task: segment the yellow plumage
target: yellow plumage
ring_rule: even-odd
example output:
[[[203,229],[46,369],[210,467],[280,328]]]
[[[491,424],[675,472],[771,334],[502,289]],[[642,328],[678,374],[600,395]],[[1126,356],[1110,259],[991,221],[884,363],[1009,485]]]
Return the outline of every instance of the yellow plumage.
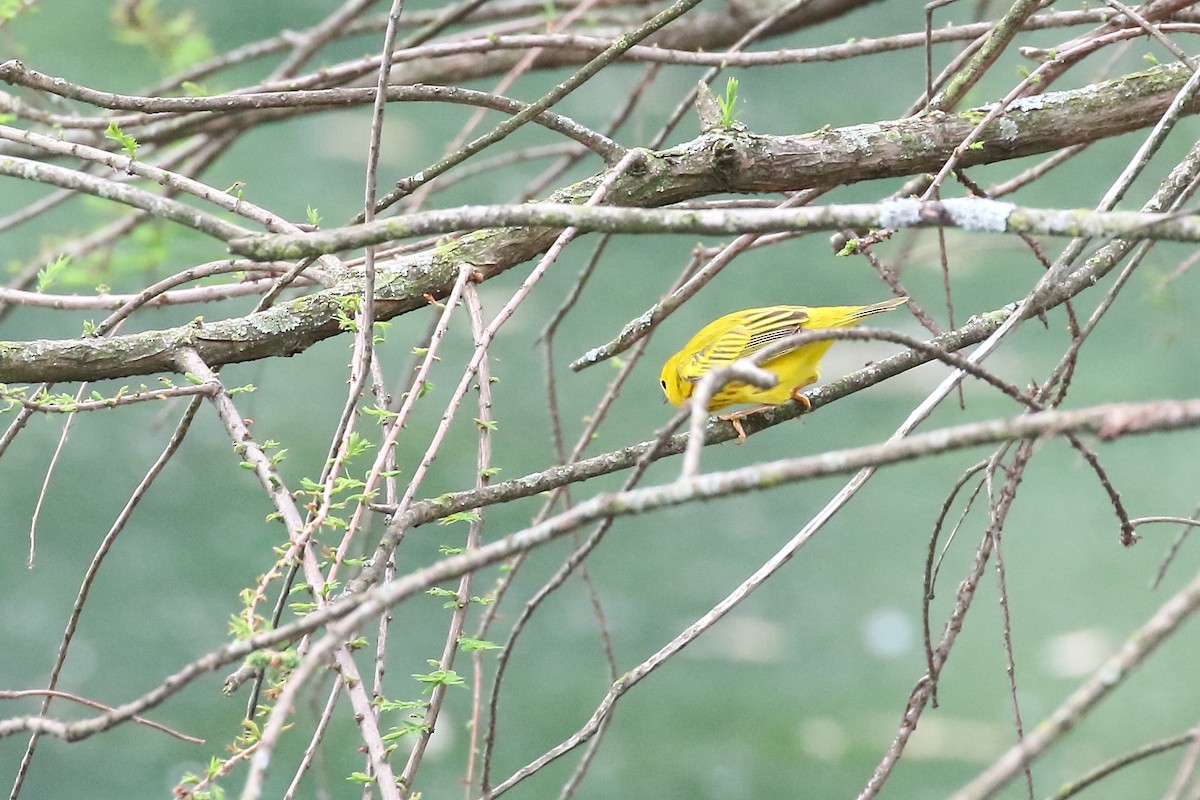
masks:
[[[864,306],[811,307],[782,305],[742,310],[722,317],[702,328],[685,346],[666,361],[661,371],[661,385],[668,401],[679,407],[691,395],[697,382],[707,372],[751,355],[764,347],[801,331],[854,326],[867,317],[896,308],[904,303],[907,297]],[[819,363],[834,341],[825,340],[806,344],[772,357],[760,366],[776,375],[779,381],[773,388],[761,389],[739,382],[728,383],[715,393],[708,405],[708,411],[715,411],[734,404],[751,403],[776,406],[792,399],[804,400],[798,392],[819,378]]]

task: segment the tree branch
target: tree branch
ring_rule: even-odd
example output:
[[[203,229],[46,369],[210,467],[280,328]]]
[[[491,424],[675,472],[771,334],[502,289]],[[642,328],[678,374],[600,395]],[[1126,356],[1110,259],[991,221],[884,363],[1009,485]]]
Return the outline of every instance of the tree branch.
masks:
[[[385,320],[425,305],[424,295],[445,297],[464,262],[475,265],[481,279],[490,278],[543,253],[564,226],[598,229],[671,229],[664,219],[681,231],[779,230],[792,225],[851,227],[860,224],[960,225],[971,228],[999,224],[994,214],[1011,206],[942,204],[849,206],[834,210],[805,209],[752,212],[763,221],[742,220],[733,212],[654,212],[625,208],[564,208],[553,205],[429,212],[298,237],[255,237],[236,240],[238,250],[253,250],[257,258],[269,258],[272,252],[319,252],[474,224],[531,224],[544,226],[481,229],[425,252],[381,264],[378,319]],[[622,206],[659,206],[721,192],[768,192],[915,174],[938,169],[986,111],[978,109],[952,116],[940,115],[858,126],[800,136],[709,134],[665,151],[647,154],[643,168],[617,180],[607,202]],[[342,285],[248,317],[100,340],[0,342],[0,382],[90,380],[172,371],[172,355],[188,343],[212,366],[294,354],[341,331],[337,320],[347,297],[361,290],[361,279],[349,274]],[[1076,90],[1051,93],[1019,101],[982,133],[983,148],[963,154],[962,166],[1016,158],[1153,124],[1189,77],[1185,67],[1175,63]],[[1076,216],[1073,212],[1034,211],[1006,214],[1010,230],[1106,235],[1144,225],[1149,218],[1138,216]],[[605,176],[598,175],[558,191],[551,199],[560,204],[583,202]],[[1170,235],[1189,240],[1197,236],[1191,221],[1156,220],[1159,227],[1140,231],[1144,235]],[[971,216],[972,209],[990,209],[994,215]],[[363,238],[348,236],[348,231],[369,231]]]

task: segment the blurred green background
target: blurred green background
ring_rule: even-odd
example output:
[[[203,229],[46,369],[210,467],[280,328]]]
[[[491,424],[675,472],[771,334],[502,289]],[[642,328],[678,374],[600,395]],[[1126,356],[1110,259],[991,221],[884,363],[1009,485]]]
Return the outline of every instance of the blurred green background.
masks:
[[[930,528],[954,480],[989,451],[977,450],[884,470],[784,569],[712,630],[624,697],[578,797],[851,797],[858,792],[894,736],[909,692],[925,668],[920,636],[921,576]],[[224,643],[240,591],[270,566],[282,533],[250,472],[239,469],[222,427],[206,408],[189,439],[124,531],[91,593],[59,688],[114,705],[138,696],[184,664]],[[1021,708],[1027,730],[1041,720],[1198,566],[1196,549],[1187,546],[1158,592],[1147,585],[1176,530],[1149,526],[1139,547],[1121,549],[1114,514],[1092,472],[1064,442],[1041,444],[1008,521],[1004,542]],[[63,421],[36,417],[0,461],[0,507],[6,510],[0,573],[0,690],[44,685],[81,576],[107,528],[168,437],[183,405],[130,408],[76,418],[40,505],[34,569],[25,567],[31,521]],[[589,561],[622,671],[642,661],[725,596],[796,532],[843,483],[830,479],[619,520]],[[823,234],[745,255],[662,327],[587,454],[646,440],[669,416],[655,384],[660,363],[704,322],[736,308],[780,302],[839,304],[881,300],[888,294],[864,260],[834,258]],[[43,739],[22,797],[166,797],[187,770],[198,772],[236,736],[245,697],[221,695],[222,672],[199,681],[148,716],[208,741],[197,747],[132,724],[74,745]],[[883,796],[904,799],[945,795],[974,775],[1014,741],[994,568],[990,568],[940,685],[940,708],[928,710]],[[1195,395],[1200,348],[1190,330],[1200,292],[1194,273],[1165,281],[1188,248],[1160,245],[1143,265],[1083,352],[1067,406]],[[516,649],[503,693],[494,778],[501,780],[585,723],[609,685],[591,604],[575,577],[535,617]],[[367,111],[321,113],[260,129],[242,138],[204,179],[219,189],[242,180],[247,198],[299,222],[310,205],[331,225],[350,219],[361,204]],[[788,133],[898,117],[924,83],[922,53],[910,50],[849,62],[738,71],[743,123],[757,133]],[[612,337],[667,290],[698,241],[680,237],[616,238],[556,341],[555,367],[569,443],[616,371],[609,364],[571,374],[567,362]],[[1189,627],[1034,770],[1039,797],[1110,757],[1195,725],[1200,691],[1193,674],[1200,647]],[[289,448],[282,474],[294,484],[319,472],[344,394],[350,338],[341,336],[292,359],[227,367],[223,379],[260,388],[237,399],[258,435]],[[507,479],[541,469],[553,459],[537,336],[596,244],[594,235],[573,244],[495,340],[496,464]],[[134,93],[161,77],[161,63],[111,34],[108,2],[46,2],[0,29],[0,56],[94,88]],[[882,440],[946,372],[927,366],[760,436],[707,450],[703,465],[712,471]],[[1189,514],[1196,503],[1196,434],[1189,432],[1106,443],[1099,452],[1132,515]],[[1006,239],[947,232],[957,321],[1019,298],[1041,271],[1023,248]],[[332,3],[263,0],[255,3],[161,3],[164,15],[190,9],[218,52],[320,20]],[[385,185],[434,161],[471,111],[425,104],[389,106],[381,171]],[[1136,134],[1101,143],[1012,199],[1027,206],[1092,207],[1141,140]],[[158,227],[113,259],[144,260],[138,271],[97,269],[63,291],[126,290],[222,253],[208,241]],[[404,679],[440,653],[448,617],[438,598],[422,597],[396,609],[389,675],[397,698],[420,693]],[[417,786],[428,798],[462,795],[469,693],[453,689]],[[920,29],[920,5],[892,1],[762,45],[802,47]],[[71,202],[27,230],[3,233],[5,261],[20,264],[114,215],[102,202]],[[1030,323],[988,364],[1019,385],[1044,376],[1068,343],[1061,309],[1043,327]],[[415,463],[469,352],[469,333],[459,318],[425,400],[400,443],[401,460]],[[350,714],[341,711],[300,797],[352,796],[346,775],[363,767]],[[602,129],[644,67],[622,64],[588,83],[557,110]],[[474,483],[473,406],[467,406],[420,493],[426,498]],[[666,67],[618,140],[642,145],[702,69]],[[987,520],[976,507],[945,558],[933,624],[938,633]],[[506,201],[542,164],[524,171],[494,171],[434,196],[434,206]],[[69,337],[97,315],[19,309],[0,324],[0,338]],[[935,235],[926,233],[903,269],[904,286],[928,308],[938,310],[942,290]],[[515,583],[493,639],[570,551],[566,540],[535,552]],[[1177,765],[1168,755],[1129,768],[1095,793],[1110,797],[1162,792]],[[395,320],[382,353],[396,388],[430,317],[422,312]],[[280,795],[324,697],[319,692],[302,708],[276,759],[267,796]],[[1011,401],[969,384],[965,411],[948,402],[924,428],[1017,413]],[[439,545],[461,546],[466,528],[427,526],[413,533],[401,554],[402,571],[436,559]],[[1187,119],[1129,196],[1133,209],[1196,137],[1196,121]],[[248,303],[141,313],[138,330],[244,313]],[[542,502],[532,498],[486,511],[488,540],[525,526]],[[514,798],[555,794],[578,760],[576,752],[517,787]],[[823,372],[835,377],[895,348],[855,343],[833,349]],[[971,93],[968,105],[991,101],[1018,79],[1014,53]],[[496,311],[528,272],[520,267],[480,287],[486,309]],[[874,201],[899,188],[893,180],[840,189],[822,202]],[[43,191],[8,179],[0,190],[0,213],[10,213]],[[508,94],[530,101],[568,73],[524,76]],[[0,739],[0,774],[12,780],[26,737]],[[331,47],[320,63],[373,51],[377,42],[361,38]],[[1169,58],[1158,45],[1138,42],[1113,74],[1140,69],[1144,52]],[[250,65],[204,85],[219,92],[260,74]],[[1016,173],[1024,162],[971,170],[982,185]],[[619,475],[574,488],[576,500],[618,486]],[[650,483],[671,481],[680,466],[671,458],[650,470]],[[552,142],[551,134],[527,128],[505,146]],[[3,717],[35,712],[37,700],[5,700]],[[1072,33],[1025,35],[1021,44],[1054,45]],[[690,116],[669,141],[683,142],[699,132]],[[886,322],[917,335],[916,323],[895,313]],[[1092,74],[1085,65],[1055,88],[1077,85]],[[54,716],[73,719],[84,713],[59,701]],[[1081,297],[1081,313],[1090,313],[1100,290]],[[486,592],[498,573],[489,570],[474,587]],[[592,157],[571,178],[600,169]],[[439,4],[407,2],[406,13]],[[240,771],[222,785],[240,790]]]

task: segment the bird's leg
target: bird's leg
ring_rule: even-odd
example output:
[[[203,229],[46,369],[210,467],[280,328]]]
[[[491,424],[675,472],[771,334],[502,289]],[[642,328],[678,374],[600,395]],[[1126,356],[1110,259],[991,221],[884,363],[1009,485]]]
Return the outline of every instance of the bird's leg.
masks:
[[[804,387],[794,387],[790,392],[790,397],[802,407],[802,413],[808,413],[812,411],[812,406],[811,401],[801,392]]]
[[[741,423],[743,417],[774,406],[768,405],[761,405],[756,407],[718,416],[720,420],[730,422],[737,434],[739,444],[743,443],[747,438]],[[793,387],[790,391],[790,397],[802,407],[802,413],[809,413],[812,409],[811,401],[802,393],[803,389],[816,381],[815,377],[803,384]]]
[[[808,413],[812,411],[812,406],[811,402],[802,392],[802,390],[816,381],[815,376],[804,383],[794,387],[790,391],[790,397],[800,405],[803,409],[802,413]]]
[[[756,407],[718,416],[719,420],[730,422],[738,436],[738,444],[744,443],[747,438],[741,423],[741,419],[747,415],[755,413],[771,406],[765,405],[761,405]]]

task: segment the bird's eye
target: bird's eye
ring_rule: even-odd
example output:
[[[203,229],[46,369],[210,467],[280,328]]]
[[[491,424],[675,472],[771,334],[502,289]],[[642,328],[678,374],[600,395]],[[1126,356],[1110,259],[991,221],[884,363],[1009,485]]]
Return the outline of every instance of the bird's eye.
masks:
[[[665,380],[660,380],[661,385],[664,390],[667,388],[667,384]]]

